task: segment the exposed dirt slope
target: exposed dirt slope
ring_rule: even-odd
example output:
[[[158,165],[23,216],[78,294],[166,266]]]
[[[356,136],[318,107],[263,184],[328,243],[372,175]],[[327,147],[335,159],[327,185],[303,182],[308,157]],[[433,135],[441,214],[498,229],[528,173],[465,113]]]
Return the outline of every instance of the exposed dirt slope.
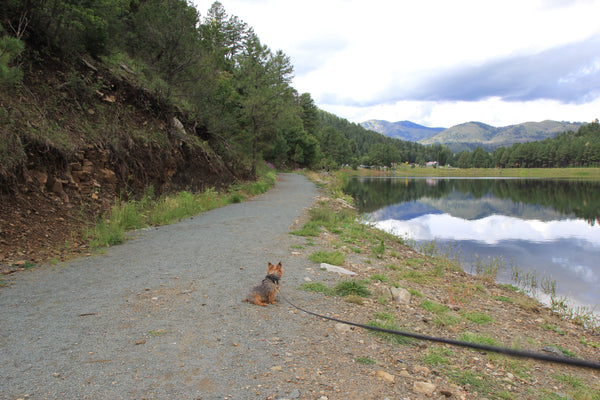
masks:
[[[82,59],[79,70],[64,72],[57,66],[49,65],[27,74],[23,86],[19,90],[0,89],[0,132],[2,136],[0,175],[0,266],[5,271],[54,258],[60,259],[70,252],[78,253],[87,251],[81,235],[83,225],[106,212],[118,197],[138,196],[151,184],[156,193],[192,188],[220,187],[248,176],[242,171],[233,171],[212,148],[210,141],[199,137],[194,122],[187,120],[185,115],[149,91],[135,85],[135,78],[124,71],[118,74]]]

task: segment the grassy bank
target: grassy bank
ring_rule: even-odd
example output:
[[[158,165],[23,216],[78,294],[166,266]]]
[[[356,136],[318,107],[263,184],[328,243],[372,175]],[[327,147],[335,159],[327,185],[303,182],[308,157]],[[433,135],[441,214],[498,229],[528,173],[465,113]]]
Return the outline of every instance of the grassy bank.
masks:
[[[357,214],[349,205],[353,202],[340,191],[346,174],[342,172],[334,174],[307,174],[326,194],[309,212],[309,217],[303,226],[291,233],[306,237],[305,244],[297,249],[308,253],[308,258],[316,264],[324,262],[352,270],[357,275],[341,279],[332,285],[316,282],[305,282],[298,288],[320,296],[343,299],[347,305],[336,311],[341,318],[380,327],[537,352],[554,352],[563,357],[574,357],[598,361],[599,352],[598,325],[546,307],[517,286],[496,284],[493,280],[497,265],[480,263],[473,274],[467,274],[459,264],[436,246],[415,249],[401,239],[362,223]],[[387,335],[376,338],[388,347],[375,347],[377,351],[364,351],[356,362],[365,365],[388,365],[382,360],[389,356],[417,369],[431,371],[468,393],[468,398],[513,399],[531,398],[549,400],[567,398],[579,400],[600,399],[600,383],[598,372],[474,351],[443,345],[408,342]],[[403,290],[410,294],[409,303],[398,303],[391,294],[393,290]],[[395,373],[402,374],[400,365]]]
[[[508,168],[504,169],[486,168],[469,168],[465,169],[446,167],[414,167],[403,165],[394,169],[381,170],[365,169],[361,168],[357,170],[345,170],[345,172],[351,175],[368,176],[424,176],[447,177],[504,177],[527,178],[549,178],[572,179],[581,179],[600,180],[600,168]]]
[[[231,186],[225,191],[220,192],[210,188],[202,192],[194,193],[186,191],[155,197],[153,188],[149,187],[141,199],[124,202],[117,200],[109,213],[103,216],[90,227],[85,229],[84,236],[89,242],[91,248],[101,248],[119,244],[125,240],[125,232],[150,226],[157,226],[170,224],[194,215],[229,204],[243,202],[246,198],[264,193],[275,184],[276,174],[274,170],[264,168],[259,173],[259,179],[255,182],[250,182],[235,184]]]

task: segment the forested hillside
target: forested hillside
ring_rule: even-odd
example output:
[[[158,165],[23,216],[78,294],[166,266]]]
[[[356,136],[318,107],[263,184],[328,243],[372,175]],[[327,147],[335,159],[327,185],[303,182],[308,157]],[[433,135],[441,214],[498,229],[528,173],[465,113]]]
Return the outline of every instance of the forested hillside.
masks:
[[[460,168],[481,167],[519,168],[553,168],[576,167],[600,167],[600,124],[597,119],[594,122],[581,126],[576,132],[570,131],[559,134],[553,138],[548,138],[538,142],[517,143],[508,147],[499,147],[492,153],[486,152],[479,147],[471,152],[465,150],[454,155],[452,164]]]
[[[290,85],[293,69],[288,57],[282,51],[273,51],[263,44],[251,28],[236,17],[230,16],[217,1],[203,18],[196,9],[184,0],[158,1],[105,0],[92,2],[7,0],[1,6],[3,34],[2,41],[1,76],[3,109],[0,123],[10,145],[5,142],[0,150],[3,177],[26,163],[27,153],[23,150],[28,144],[42,142],[55,149],[67,160],[82,146],[92,144],[108,148],[124,132],[110,132],[119,116],[108,116],[99,109],[126,103],[129,108],[141,108],[156,119],[158,132],[140,127],[131,140],[162,145],[179,129],[172,124],[174,116],[183,123],[186,144],[214,152],[234,175],[252,176],[261,156],[269,161],[283,163],[289,161],[304,166],[317,162],[318,146],[307,120],[314,105],[308,94],[300,95]],[[43,120],[34,125],[20,121],[20,117],[39,96],[49,99],[39,105]],[[68,126],[100,118],[110,118],[92,132],[80,125],[75,133]],[[129,95],[118,92],[127,85]],[[23,97],[32,96],[26,103]],[[121,117],[130,110],[122,110]]]
[[[333,161],[336,165],[360,163],[362,165],[391,166],[396,163],[411,163],[423,164],[430,160],[439,160],[439,164],[445,164],[451,161],[453,154],[449,149],[442,145],[425,146],[417,143],[397,139],[363,128],[360,124],[355,124],[324,111],[319,111],[320,129],[320,143],[324,153],[328,155],[329,160]]]
[[[371,119],[360,124],[362,126],[367,129],[384,134],[384,135],[404,140],[416,142],[432,137],[445,130],[447,128],[435,127],[428,127],[408,121],[388,122],[389,121]]]
[[[428,144],[441,143],[448,147],[455,153],[465,150],[472,150],[479,146],[487,151],[491,152],[502,146],[511,146],[516,143],[522,143],[542,140],[553,137],[562,132],[578,130],[582,125],[581,123],[576,123],[553,121],[548,120],[540,122],[528,122],[501,127],[495,127],[478,122],[469,122],[454,126],[443,131],[434,136],[418,141],[422,144]]]
[[[130,155],[148,147],[155,158],[169,158],[159,151],[172,152],[183,145],[182,158],[197,159],[197,151],[218,176],[228,175],[227,180],[252,177],[263,160],[282,167],[319,167],[358,163],[388,165],[394,162],[414,162],[448,156],[439,145],[430,148],[384,137],[318,110],[309,93],[300,94],[292,87],[293,67],[288,56],[280,50],[274,51],[262,43],[251,27],[235,16],[230,15],[218,1],[203,15],[186,0],[103,0],[92,2],[74,2],[66,0],[6,0],[1,5],[0,77],[2,110],[0,124],[5,139],[0,142],[0,175],[4,190],[28,179],[23,174],[28,164],[44,162],[33,160],[47,150],[63,165],[82,161],[81,153],[92,147],[107,154],[106,168],[114,171],[119,182],[126,186],[147,177],[137,176]],[[192,176],[185,161],[170,173],[184,182]],[[170,177],[166,177],[157,183],[166,184]],[[67,175],[56,179],[68,180]]]

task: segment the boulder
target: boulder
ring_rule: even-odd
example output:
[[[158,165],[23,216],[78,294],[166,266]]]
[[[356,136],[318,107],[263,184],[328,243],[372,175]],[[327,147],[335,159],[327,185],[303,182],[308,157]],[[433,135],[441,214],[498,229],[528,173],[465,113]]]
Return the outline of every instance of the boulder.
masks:
[[[325,263],[321,263],[320,267],[330,272],[334,272],[345,275],[356,275],[356,273],[354,272],[341,267]]]
[[[390,290],[392,298],[396,304],[409,304],[411,299],[411,295],[407,289],[401,288],[391,287]]]

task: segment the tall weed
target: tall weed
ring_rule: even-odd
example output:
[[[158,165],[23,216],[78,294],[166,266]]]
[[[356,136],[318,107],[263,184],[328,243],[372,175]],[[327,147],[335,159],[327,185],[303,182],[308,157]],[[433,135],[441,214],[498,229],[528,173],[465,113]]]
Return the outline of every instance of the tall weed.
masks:
[[[109,213],[101,217],[93,227],[84,230],[84,236],[90,243],[91,247],[106,247],[122,243],[125,239],[125,232],[149,226],[156,226],[169,224],[194,215],[231,203],[232,194],[248,193],[257,194],[263,193],[275,183],[275,172],[266,172],[258,181],[237,186],[235,190],[228,193],[220,193],[211,187],[202,192],[194,193],[183,191],[176,194],[163,196],[155,198],[153,187],[149,187],[141,199],[127,201],[117,200]]]

